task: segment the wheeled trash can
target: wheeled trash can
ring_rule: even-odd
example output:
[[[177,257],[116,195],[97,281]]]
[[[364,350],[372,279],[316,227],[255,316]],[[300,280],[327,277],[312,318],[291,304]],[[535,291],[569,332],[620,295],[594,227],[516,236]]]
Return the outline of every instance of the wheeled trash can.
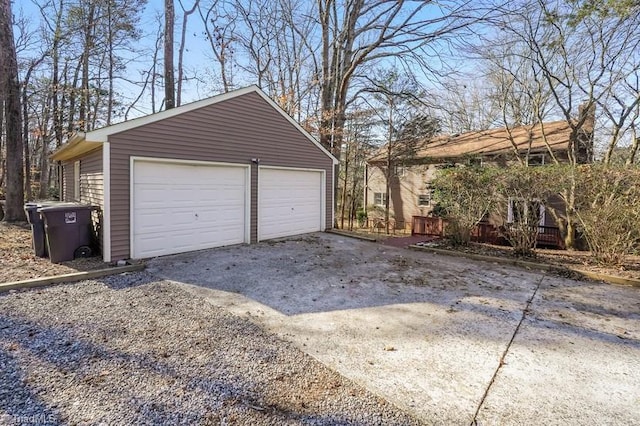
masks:
[[[46,245],[46,239],[44,227],[44,223],[41,216],[37,211],[40,208],[50,206],[56,204],[61,204],[54,201],[55,202],[29,202],[24,205],[24,208],[28,222],[31,226],[32,236],[32,245],[35,255],[39,257],[46,257],[48,253]]]
[[[73,260],[78,257],[88,257],[92,255],[91,245],[93,240],[93,230],[91,212],[96,208],[93,206],[76,204],[72,205],[67,204],[65,205],[57,205],[39,208],[37,211],[42,215],[43,220],[48,252],[51,262],[56,263]]]

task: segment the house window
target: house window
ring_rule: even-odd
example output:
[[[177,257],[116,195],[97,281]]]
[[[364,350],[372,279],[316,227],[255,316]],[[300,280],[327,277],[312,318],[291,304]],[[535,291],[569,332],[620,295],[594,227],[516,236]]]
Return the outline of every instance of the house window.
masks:
[[[527,201],[523,199],[509,199],[507,223],[514,223],[537,224],[540,226],[545,226],[545,206],[538,200]]]
[[[79,202],[80,198],[80,161],[75,161],[74,164],[74,200]]]
[[[401,177],[405,176],[406,172],[406,168],[404,166],[400,165],[395,165],[394,168],[394,175],[400,177]]]
[[[435,191],[435,190],[431,188],[427,188],[426,191],[428,192],[421,194],[418,195],[418,199],[417,201],[418,207],[426,207],[432,205],[433,198]]]
[[[532,154],[528,156],[528,158],[527,162],[528,166],[540,166],[545,164],[545,154]]]
[[[387,201],[386,193],[379,192],[375,192],[377,193],[374,193],[374,204],[377,205],[382,206],[386,206],[386,199]]]

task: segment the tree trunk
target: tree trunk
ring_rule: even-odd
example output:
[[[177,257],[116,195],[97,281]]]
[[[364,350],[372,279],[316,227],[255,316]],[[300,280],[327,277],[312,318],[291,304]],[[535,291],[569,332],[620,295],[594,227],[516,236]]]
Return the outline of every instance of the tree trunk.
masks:
[[[633,136],[632,143],[629,156],[626,161],[626,165],[631,165],[635,163],[636,162],[636,158],[640,143],[640,140],[637,135],[635,127],[633,127]]]
[[[113,3],[110,0],[107,4],[107,28],[108,39],[107,43],[108,55],[108,96],[107,111],[106,124],[107,126],[111,125],[113,113],[114,99],[114,73],[115,67],[114,42],[114,20],[112,10]],[[95,115],[93,119],[97,118]]]
[[[3,220],[8,222],[23,221],[26,217],[23,209],[24,193],[23,145],[21,123],[20,91],[16,53],[13,34],[12,14],[9,0],[0,0],[0,56],[2,60],[2,71],[0,75],[2,80],[2,97],[4,101],[6,124],[6,159],[7,165],[6,200]]]
[[[175,93],[174,62],[173,47],[174,41],[174,29],[175,13],[173,0],[165,0],[165,23],[164,46],[164,68],[165,90],[165,109],[167,110],[175,107]]]
[[[35,68],[44,60],[45,56],[43,56],[36,60],[32,61],[28,69],[23,82],[22,99],[23,140],[24,154],[24,169],[25,171],[24,182],[26,201],[32,201],[31,175],[31,159],[29,145],[29,126],[28,97],[28,91],[27,91],[31,76]]]
[[[347,191],[347,187],[349,167],[349,150],[345,151],[344,170],[344,177],[341,198],[340,228],[344,230],[345,215],[346,209]]]
[[[183,9],[183,15],[181,33],[181,37],[178,58],[178,72],[177,85],[176,102],[176,106],[180,106],[182,101],[182,85],[184,77],[184,73],[183,58],[185,46],[186,38],[186,33],[188,21],[188,17],[195,11],[199,4],[199,0],[195,0],[193,5],[191,9],[187,10]]]
[[[60,84],[59,66],[60,54],[59,49],[61,41],[61,27],[63,7],[63,0],[60,0],[57,10],[55,29],[53,37],[53,42],[51,48],[52,70],[52,87],[51,91],[53,98],[52,97],[53,109],[53,126],[56,143],[56,147],[62,146],[63,136],[63,113],[60,104],[60,95],[61,91]]]
[[[23,84],[22,95],[22,129],[24,165],[24,196],[26,201],[32,201],[31,178],[31,167],[29,143],[29,133],[28,110],[28,104],[27,87],[31,72],[33,68],[30,68],[25,77],[25,80]]]
[[[89,129],[88,122],[88,118],[90,98],[89,77],[89,60],[94,44],[94,38],[93,31],[95,23],[95,10],[96,6],[94,2],[91,2],[89,8],[88,15],[86,18],[86,23],[84,29],[84,43],[81,61],[82,66],[80,99],[79,110],[79,127],[81,131],[85,131]]]

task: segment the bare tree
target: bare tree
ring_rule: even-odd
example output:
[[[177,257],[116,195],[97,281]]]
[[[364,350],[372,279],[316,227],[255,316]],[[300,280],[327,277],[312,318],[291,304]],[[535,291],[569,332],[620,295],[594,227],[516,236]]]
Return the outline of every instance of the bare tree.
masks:
[[[234,44],[236,41],[235,11],[232,7],[229,11],[224,6],[223,0],[213,0],[207,6],[199,2],[197,8],[203,23],[206,37],[215,59],[218,64],[220,77],[223,91],[228,93],[233,87],[233,74],[230,69],[233,65]]]
[[[486,83],[485,79],[478,81],[471,76],[455,75],[455,77],[445,79],[441,82],[442,88],[437,93],[437,102],[433,102],[430,106],[434,115],[439,118],[445,133],[454,134],[483,130],[498,126],[500,122],[500,107],[496,99],[491,95],[492,87]]]
[[[1,0],[0,5],[0,61],[1,79],[0,100],[4,107],[6,128],[6,201],[3,221],[9,222],[22,221],[25,217],[23,208],[24,194],[23,144],[21,124],[20,89],[18,77],[18,67],[13,32],[12,16],[10,0]]]
[[[403,167],[410,164],[415,157],[420,143],[438,133],[439,129],[438,121],[420,113],[424,110],[422,100],[424,94],[414,79],[404,76],[396,69],[378,71],[369,81],[369,86],[359,90],[359,94],[370,94],[381,125],[380,131],[386,137],[377,162],[373,163],[378,165],[384,173],[386,190],[386,195],[384,203],[386,232],[390,233],[390,220],[391,186],[398,183],[399,175],[398,171]]]
[[[174,31],[175,13],[173,0],[165,0],[165,22],[164,45],[164,67],[165,101],[165,109],[170,109],[175,107],[175,93],[174,62]]]
[[[476,3],[464,1],[422,2],[349,0],[342,2],[335,0],[318,0],[318,14],[321,28],[322,42],[321,54],[320,135],[321,143],[339,157],[350,87],[357,70],[369,63],[395,57],[429,69],[429,61],[425,59],[432,56],[434,52],[426,50],[434,44],[459,35],[472,24],[478,22],[480,14],[485,13]]]
[[[186,42],[186,35],[188,24],[188,19],[190,15],[194,13],[198,6],[200,0],[195,0],[191,8],[186,10],[181,0],[179,2],[183,12],[180,43],[178,57],[178,74],[177,83],[176,106],[180,106],[182,101],[182,87],[184,79],[184,54]]]
[[[632,96],[633,90],[623,88],[629,85],[629,77],[638,74],[638,14],[585,13],[582,2],[561,1],[552,3],[540,0],[535,2],[511,2],[502,9],[503,14],[495,22],[500,34],[484,45],[503,46],[493,54],[485,55],[499,72],[502,92],[516,100],[515,104],[529,105],[528,121],[538,121],[544,130],[544,117],[555,116],[566,122],[570,130],[566,160],[560,160],[553,155],[553,150],[548,146],[550,157],[555,161],[566,161],[573,166],[594,160],[594,108],[600,104],[612,124],[613,132],[607,152],[611,151],[619,139],[616,129],[633,129],[628,120],[632,116],[636,97]],[[547,209],[557,222],[568,248],[573,248],[577,219],[575,214],[576,182],[568,179],[568,186],[559,194],[564,202],[564,211],[559,211],[552,206]],[[509,114],[504,114],[505,122],[514,117],[512,108]],[[518,99],[512,96],[514,86],[522,97]],[[617,95],[620,101],[615,109]]]

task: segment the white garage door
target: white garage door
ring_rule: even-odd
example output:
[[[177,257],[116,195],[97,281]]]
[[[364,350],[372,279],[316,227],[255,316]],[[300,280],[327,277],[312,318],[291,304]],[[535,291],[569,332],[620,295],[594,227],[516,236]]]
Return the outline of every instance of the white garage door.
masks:
[[[323,173],[318,171],[308,171],[264,168],[260,168],[258,182],[259,189],[258,200],[258,239],[262,240],[324,230],[324,214]]]
[[[134,160],[132,216],[132,258],[145,258],[240,243],[248,241],[246,237],[247,189],[247,168],[221,165],[199,165],[144,161]]]

